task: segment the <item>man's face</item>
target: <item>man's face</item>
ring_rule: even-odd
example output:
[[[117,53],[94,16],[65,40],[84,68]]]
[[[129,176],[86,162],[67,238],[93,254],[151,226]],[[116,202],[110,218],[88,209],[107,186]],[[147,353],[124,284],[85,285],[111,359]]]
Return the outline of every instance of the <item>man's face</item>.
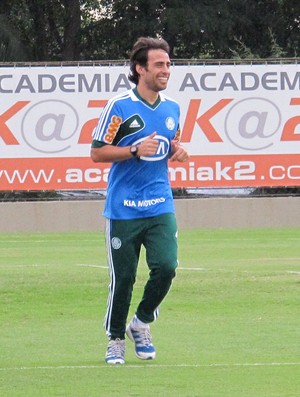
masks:
[[[169,55],[164,51],[160,49],[153,49],[148,51],[148,63],[146,67],[139,67],[139,71],[140,79],[139,83],[143,84],[149,89],[156,92],[166,89],[168,81],[170,74],[170,62]]]

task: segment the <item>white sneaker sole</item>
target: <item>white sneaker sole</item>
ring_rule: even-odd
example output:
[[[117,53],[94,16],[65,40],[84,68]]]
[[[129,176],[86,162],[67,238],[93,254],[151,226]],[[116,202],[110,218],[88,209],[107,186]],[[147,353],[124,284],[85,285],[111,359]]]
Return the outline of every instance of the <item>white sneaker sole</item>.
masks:
[[[113,359],[109,360],[105,359],[106,363],[110,365],[121,365],[125,364],[125,361],[121,359]]]

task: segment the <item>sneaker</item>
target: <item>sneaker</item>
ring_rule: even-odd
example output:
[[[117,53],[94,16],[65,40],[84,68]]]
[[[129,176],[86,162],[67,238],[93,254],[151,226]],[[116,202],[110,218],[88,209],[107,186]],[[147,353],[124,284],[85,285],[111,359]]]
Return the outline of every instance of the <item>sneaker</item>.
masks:
[[[111,340],[109,341],[107,350],[105,360],[107,364],[124,364],[125,362],[125,340],[117,339],[115,340]]]
[[[150,332],[150,328],[148,324],[143,325],[145,326],[136,325],[134,319],[128,324],[126,331],[126,333],[129,339],[135,343],[135,352],[137,356],[141,359],[145,360],[154,359],[156,355],[155,349],[152,343],[152,338]]]

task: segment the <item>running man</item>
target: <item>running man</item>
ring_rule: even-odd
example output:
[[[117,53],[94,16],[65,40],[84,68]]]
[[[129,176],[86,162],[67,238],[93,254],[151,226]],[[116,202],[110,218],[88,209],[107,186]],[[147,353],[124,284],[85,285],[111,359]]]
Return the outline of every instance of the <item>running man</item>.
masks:
[[[180,136],[179,120],[180,112],[178,103],[161,93],[167,86],[170,74],[169,44],[163,39],[140,37],[134,45],[131,54],[129,80],[135,84],[134,88],[111,99],[104,108],[94,132],[91,151],[91,157],[94,162],[111,162],[112,166],[109,174],[106,200],[103,214],[106,218],[106,244],[110,276],[107,310],[105,320],[106,333],[109,339],[105,360],[109,364],[125,364],[125,334],[134,343],[136,355],[142,360],[155,359],[156,353],[151,337],[149,324],[157,318],[160,305],[170,289],[177,265],[177,228],[173,196],[168,175],[168,161],[187,161],[189,157],[188,152],[179,144]],[[145,247],[147,264],[150,271],[148,280],[145,286],[143,296],[136,310],[135,315],[126,328],[126,324],[142,245]]]

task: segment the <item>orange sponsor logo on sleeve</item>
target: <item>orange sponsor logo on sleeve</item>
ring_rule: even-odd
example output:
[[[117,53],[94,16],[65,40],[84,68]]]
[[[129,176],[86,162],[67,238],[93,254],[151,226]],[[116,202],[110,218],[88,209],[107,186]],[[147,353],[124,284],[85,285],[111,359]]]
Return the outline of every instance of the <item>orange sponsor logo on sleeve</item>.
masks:
[[[118,116],[114,115],[111,117],[111,121],[108,126],[106,132],[104,139],[106,143],[112,143],[117,133],[122,122],[122,118]]]
[[[181,135],[181,131],[182,130],[178,129],[175,135],[174,140],[178,142],[180,141]]]

